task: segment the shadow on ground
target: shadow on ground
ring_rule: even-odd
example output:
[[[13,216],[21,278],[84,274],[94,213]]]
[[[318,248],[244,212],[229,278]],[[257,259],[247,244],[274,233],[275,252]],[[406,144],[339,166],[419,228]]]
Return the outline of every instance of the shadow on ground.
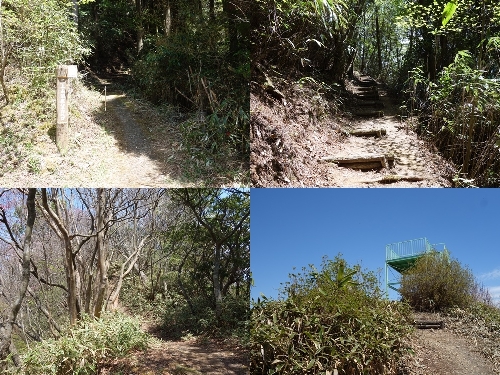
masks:
[[[101,375],[125,374],[162,375],[186,375],[190,374],[197,375],[248,375],[249,354],[234,342],[224,342],[206,338],[201,339],[193,338],[184,341],[164,340],[161,329],[157,327],[148,327],[148,331],[158,339],[148,350],[133,353],[124,358],[113,361],[102,369]]]
[[[116,145],[126,158],[130,158],[130,172],[139,175],[143,174],[145,179],[152,178],[151,184],[144,180],[146,185],[178,185],[183,186],[196,185],[201,182],[189,179],[182,167],[185,162],[187,155],[180,149],[181,139],[178,129],[184,115],[174,109],[168,114],[162,113],[148,103],[130,97],[124,92],[126,77],[112,75],[105,79],[95,76],[87,83],[95,90],[101,93],[101,101],[99,106],[92,114],[96,123],[103,127],[106,133],[112,135],[116,141]]]

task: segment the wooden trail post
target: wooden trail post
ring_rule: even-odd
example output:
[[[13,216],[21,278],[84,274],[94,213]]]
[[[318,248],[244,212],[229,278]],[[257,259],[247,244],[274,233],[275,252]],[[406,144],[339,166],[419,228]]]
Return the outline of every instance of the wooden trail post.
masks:
[[[56,70],[57,81],[56,102],[57,115],[56,134],[56,144],[61,154],[65,154],[67,150],[69,141],[69,108],[70,80],[68,79],[77,77],[77,65],[59,65]]]

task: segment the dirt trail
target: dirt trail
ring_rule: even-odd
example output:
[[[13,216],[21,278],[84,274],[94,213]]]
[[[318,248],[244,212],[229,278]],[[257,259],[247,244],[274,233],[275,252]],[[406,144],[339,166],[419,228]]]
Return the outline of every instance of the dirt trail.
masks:
[[[412,347],[415,352],[414,358],[409,361],[406,374],[411,375],[455,375],[470,374],[493,375],[497,374],[493,369],[493,365],[489,363],[476,351],[474,342],[470,342],[446,330],[423,329],[425,330],[418,330],[415,334]]]
[[[329,172],[331,179],[341,186],[376,186],[382,184],[393,183],[404,186],[419,186],[440,187],[449,186],[450,182],[445,178],[444,167],[446,163],[437,153],[430,150],[398,115],[399,111],[388,96],[385,86],[366,76],[361,76],[350,82],[348,88],[353,96],[350,108],[352,115],[352,121],[342,129],[348,136],[345,141],[328,150],[329,158],[333,155],[335,159],[347,160],[360,159],[357,163],[342,164],[330,163]],[[371,160],[374,156],[384,158],[383,161]],[[354,134],[369,134],[360,136]]]
[[[164,338],[160,327],[154,323],[145,321],[142,327],[157,339],[146,351],[137,351],[124,358],[116,360],[109,364],[101,371],[100,375],[134,374],[149,375],[247,375],[249,371],[248,366],[249,361],[248,353],[235,342],[220,342],[210,339],[203,340],[192,338],[186,340],[174,341]]]
[[[114,86],[112,81],[102,80],[94,90],[87,87],[80,82],[74,82],[76,88],[71,95],[70,116],[70,141],[69,148],[65,155],[61,155],[55,146],[55,135],[51,130],[37,135],[34,139],[28,162],[7,168],[0,176],[0,185],[6,187],[26,186],[79,187],[177,187],[196,186],[198,181],[186,181],[182,169],[182,163],[186,157],[180,149],[180,138],[178,124],[183,117],[173,109],[171,113],[160,113],[157,109],[145,102],[129,97]],[[105,112],[103,91],[104,83],[109,85]]]
[[[246,358],[243,354],[234,352],[221,347],[214,343],[209,343],[202,345],[192,341],[165,341],[160,342],[153,347],[143,352],[135,352],[122,359],[116,360],[102,371],[100,375],[132,374],[151,375],[248,375],[248,370]]]
[[[122,186],[155,187],[173,184],[173,181],[169,181],[169,176],[162,171],[162,165],[154,158],[153,154],[154,150],[151,143],[145,135],[143,127],[132,116],[126,105],[127,98],[125,94],[112,94],[107,97],[108,102],[107,109],[111,111],[117,122],[112,124],[116,138],[117,144],[122,151],[117,154],[118,158],[113,163],[116,169],[113,173],[118,180],[117,183]]]
[[[412,338],[410,344],[415,354],[404,361],[402,374],[409,375],[455,375],[470,374],[493,375],[498,374],[494,369],[494,365],[481,355],[477,340],[469,339],[460,336],[448,329],[445,324],[445,329],[417,329]],[[416,320],[431,321],[442,321],[443,319],[439,314],[423,313],[419,313],[414,315]]]
[[[466,340],[446,330],[432,330],[419,330],[416,335],[416,353],[415,364],[413,370],[410,374],[415,375],[457,375],[470,374],[495,375],[492,365],[487,362],[477,351],[474,351],[474,343]]]
[[[452,185],[451,178],[454,174],[454,167],[417,136],[414,130],[398,115],[399,109],[388,95],[385,86],[364,75],[345,83],[346,92],[340,85],[332,86],[312,80],[293,81],[273,75],[274,91],[260,83],[265,78],[255,74],[250,98],[251,150],[250,174],[254,187],[409,187],[448,187]]]

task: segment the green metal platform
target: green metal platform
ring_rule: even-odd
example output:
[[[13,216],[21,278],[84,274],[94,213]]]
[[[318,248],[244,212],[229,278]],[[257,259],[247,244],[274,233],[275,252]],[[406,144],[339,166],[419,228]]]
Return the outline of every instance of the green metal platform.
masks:
[[[389,280],[389,269],[392,269],[401,274],[413,267],[417,260],[426,253],[433,251],[447,251],[445,244],[430,244],[426,237],[412,240],[394,243],[386,245],[385,275],[386,285],[386,294],[388,295],[388,288],[398,291],[397,287],[400,283],[398,279]]]

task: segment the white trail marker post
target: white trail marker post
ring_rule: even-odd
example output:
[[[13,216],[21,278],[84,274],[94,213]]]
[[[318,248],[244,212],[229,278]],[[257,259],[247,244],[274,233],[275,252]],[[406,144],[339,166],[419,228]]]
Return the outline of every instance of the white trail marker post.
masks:
[[[68,108],[69,106],[70,86],[70,78],[77,78],[77,65],[59,65],[56,70],[57,79],[56,104],[57,113],[56,136],[56,144],[61,154],[65,154],[68,148],[69,140],[69,112]]]

